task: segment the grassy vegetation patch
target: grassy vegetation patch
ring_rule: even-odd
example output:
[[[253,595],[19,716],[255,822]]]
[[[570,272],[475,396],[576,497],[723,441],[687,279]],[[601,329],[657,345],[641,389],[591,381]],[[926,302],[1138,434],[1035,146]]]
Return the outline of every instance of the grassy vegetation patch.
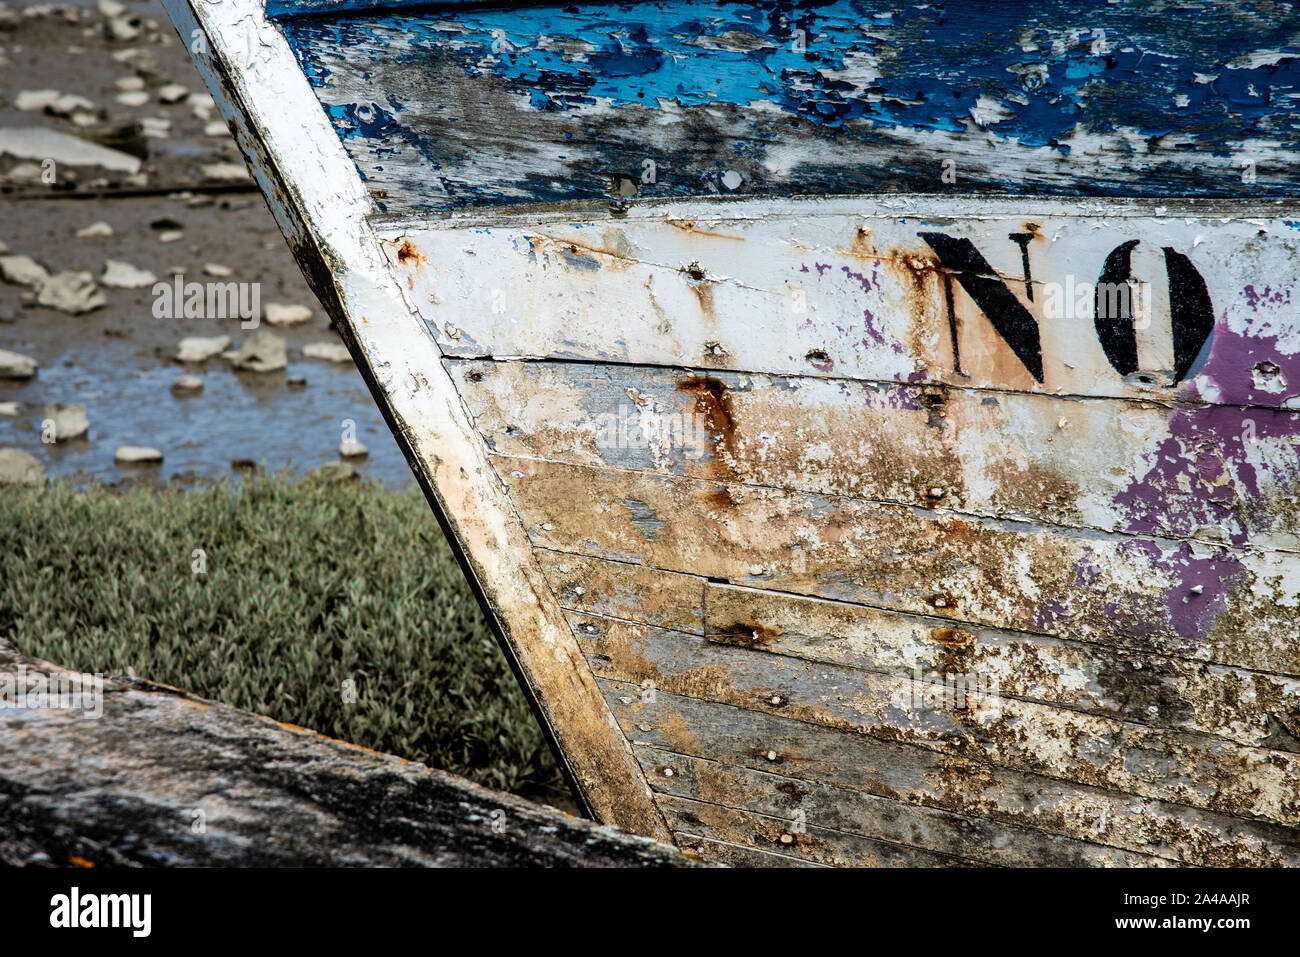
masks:
[[[417,491],[391,491],[363,483],[294,482],[284,477],[266,477],[200,491],[79,489],[66,484],[0,491],[0,633],[24,652],[85,672],[130,673],[361,745],[438,767],[493,787],[561,803],[568,797],[553,757],[427,505]]]

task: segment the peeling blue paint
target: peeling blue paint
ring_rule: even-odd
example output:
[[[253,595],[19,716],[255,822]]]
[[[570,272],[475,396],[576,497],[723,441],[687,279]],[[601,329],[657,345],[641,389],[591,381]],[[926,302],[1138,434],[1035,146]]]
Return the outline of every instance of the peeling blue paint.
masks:
[[[359,125],[331,97],[331,64],[358,70],[371,59],[379,76],[395,64],[414,72],[455,69],[500,89],[536,113],[540,130],[571,116],[558,140],[577,139],[599,151],[598,130],[582,135],[581,122],[597,106],[692,109],[725,106],[755,111],[752,137],[713,145],[711,160],[645,192],[653,196],[699,193],[728,156],[759,160],[773,138],[772,109],[804,124],[803,133],[843,151],[842,192],[860,191],[872,175],[852,166],[853,141],[892,132],[940,131],[998,140],[1007,151],[1042,147],[1065,159],[1075,133],[1107,137],[1117,166],[1130,162],[1135,171],[1165,155],[1173,161],[1249,154],[1252,141],[1278,143],[1283,150],[1300,149],[1300,47],[1293,42],[1294,24],[1262,4],[1187,3],[1176,14],[1148,3],[1059,0],[1024,7],[969,2],[891,8],[874,0],[736,2],[652,2],[491,7],[447,2],[400,14],[394,1],[373,16],[299,17],[286,20],[283,28],[307,75],[319,91],[342,138],[417,148],[440,168],[452,169],[438,145],[439,129],[414,125],[398,115]],[[1147,195],[1233,195],[1245,192],[1239,171],[1190,166],[1174,183],[1148,182]],[[1300,177],[1262,168],[1253,194],[1300,195]],[[273,0],[269,9],[282,13],[379,7],[378,3]],[[541,201],[565,198],[563,189],[505,183]],[[995,184],[1003,192],[1052,192],[1040,183],[1014,183]],[[1091,179],[1057,192],[1106,193],[1108,184]],[[647,142],[640,154],[652,153],[652,132],[631,129],[622,138]],[[744,192],[766,191],[751,173]],[[806,191],[826,191],[828,173]],[[619,148],[610,147],[610,167],[616,170]],[[781,192],[801,192],[797,184],[783,182]],[[580,199],[585,184],[572,182]]]

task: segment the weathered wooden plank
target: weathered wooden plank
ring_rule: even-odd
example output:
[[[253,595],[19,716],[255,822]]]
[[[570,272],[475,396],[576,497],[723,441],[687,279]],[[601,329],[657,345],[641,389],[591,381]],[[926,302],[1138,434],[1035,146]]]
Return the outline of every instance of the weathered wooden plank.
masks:
[[[705,579],[701,577],[661,571],[640,565],[613,562],[537,548],[536,557],[561,606],[565,608],[597,615],[639,621],[698,634],[704,632],[703,605]]]
[[[634,685],[598,679],[624,730],[633,744],[780,774],[1011,825],[1027,827],[1200,866],[1300,866],[1300,830],[992,766],[898,742],[807,724],[784,717],[657,691],[653,695]]]
[[[1040,635],[954,623],[939,617],[896,612],[862,605],[708,582],[704,579],[651,568],[538,549],[539,560],[565,609],[701,634],[715,640],[805,659],[941,681],[945,673],[978,674],[1001,694],[1156,726],[1215,735],[1242,744],[1300,752],[1300,679]],[[699,601],[703,589],[704,617],[700,618]]]
[[[998,695],[979,672],[950,673],[941,684],[903,675],[868,672],[718,643],[677,632],[570,613],[572,628],[596,675],[648,688],[791,717],[800,721],[859,732],[1014,769],[1226,813],[1264,818],[1288,825],[1300,825],[1300,755],[1237,745],[1221,739],[1135,724]]]
[[[639,563],[763,588],[859,602],[950,619],[1292,675],[1300,674],[1300,645],[1294,625],[1300,604],[1300,556],[1042,528],[989,519],[975,520],[841,498],[499,457],[492,459],[537,546]]]
[[[367,220],[369,205],[355,168],[322,113],[306,79],[296,67],[282,32],[264,17],[256,0],[164,0],[165,4],[309,282],[350,351],[458,555],[506,656],[517,674],[582,801],[602,820],[642,835],[668,839],[670,835],[633,756],[563,621],[563,614],[533,557],[528,539],[489,464],[483,444],[443,367],[435,344],[419,331]]]
[[[740,846],[687,833],[674,832],[674,840],[683,853],[705,862],[731,867],[756,868],[823,868],[828,866],[811,861]]]
[[[709,583],[706,593],[706,633],[711,639],[810,660],[916,676],[937,682],[950,673],[978,675],[1000,694],[1120,717],[1130,721],[1215,735],[1243,744],[1300,752],[1300,679],[1029,634],[970,626],[957,627],[943,618],[905,614],[851,604]]]
[[[813,825],[796,825],[794,831],[790,822],[777,818],[664,794],[659,800],[671,827],[676,831],[763,851],[777,851],[798,859],[839,867],[953,867],[976,866],[973,861],[916,848],[872,839],[853,833],[833,830]]]
[[[1257,547],[1300,550],[1300,412],[1080,399],[902,385],[892,387],[811,377],[773,377],[709,371],[579,363],[445,360],[482,434],[499,454],[848,496],[972,514],[1169,537],[1195,537]]]
[[[861,200],[699,202],[634,210],[621,219],[584,218],[572,212],[533,216],[527,226],[510,217],[409,226],[383,233],[387,254],[409,297],[447,355],[552,358],[911,383],[943,383],[989,389],[1291,408],[1300,404],[1300,320],[1291,304],[1297,292],[1300,233],[1286,211],[1253,205],[1121,203],[1082,206],[1048,201],[985,200],[981,204],[919,196],[865,207]]]
[[[877,191],[1080,195],[1298,195],[1287,153],[1300,145],[1291,99],[1300,87],[1290,10],[1257,0],[1225,8],[1209,0],[1186,0],[1172,17],[1161,3],[1064,0],[1043,4],[907,6],[862,0],[823,5],[676,0],[652,3],[492,4],[427,11],[377,9],[362,17],[305,17],[286,20],[283,28],[339,135],[365,176],[378,208],[391,214],[465,206],[646,196],[846,194]]]
[[[842,788],[650,748],[636,748],[648,778],[657,790],[692,800],[758,814],[785,822],[785,833],[793,834],[810,824],[835,831],[843,831],[998,866],[1039,867],[1168,867],[1174,864],[1169,859],[1096,844],[1030,828],[1018,827]]]
[[[0,864],[11,867],[149,867],[613,867],[682,866],[689,863],[670,847],[525,801],[391,755],[381,754],[169,688],[118,676],[82,675],[18,654],[0,638]]]

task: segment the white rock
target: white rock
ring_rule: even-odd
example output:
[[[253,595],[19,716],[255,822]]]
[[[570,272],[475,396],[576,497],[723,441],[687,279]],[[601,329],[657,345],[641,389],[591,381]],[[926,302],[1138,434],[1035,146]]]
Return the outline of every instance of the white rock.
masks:
[[[52,420],[54,428],[53,435],[55,442],[61,442],[84,435],[88,431],[89,425],[84,404],[71,405],[57,402],[45,405],[44,420]],[[46,430],[43,422],[42,431]]]
[[[29,379],[36,373],[38,366],[36,360],[22,354],[6,350],[0,349],[0,379]]]
[[[13,104],[21,111],[43,110],[58,100],[62,94],[59,90],[49,89],[41,89],[37,90],[25,90],[18,93]]]
[[[91,224],[76,231],[77,238],[98,238],[113,236],[113,228],[106,222],[101,220]]]
[[[97,287],[91,274],[83,271],[64,271],[54,275],[40,285],[37,295],[37,303],[43,306],[76,315],[107,306],[106,296]]]
[[[205,123],[203,130],[203,135],[210,137],[224,137],[229,135],[229,130],[227,126],[224,122],[217,120]]]
[[[205,122],[209,119],[216,106],[215,101],[208,93],[191,93],[187,101],[195,118]]]
[[[98,115],[88,112],[80,111],[74,113],[71,118],[73,123],[80,127],[88,127],[97,125],[99,121]]]
[[[17,158],[41,162],[51,158],[55,163],[76,166],[99,166],[109,170],[134,175],[141,168],[141,161],[135,156],[53,130],[39,127],[0,127],[0,152]]]
[[[36,186],[44,183],[45,177],[45,172],[43,168],[35,163],[29,162],[20,162],[11,167],[3,176],[4,181],[17,186]]]
[[[277,326],[287,326],[302,323],[311,319],[312,313],[311,309],[303,305],[268,302],[264,308],[264,320],[270,324]]]
[[[201,167],[202,174],[207,178],[220,181],[246,181],[250,178],[247,169],[244,165],[233,163],[217,163],[215,164],[208,164]]]
[[[22,403],[15,401],[0,402],[0,416],[11,417],[15,417],[21,414]]]
[[[368,450],[366,446],[358,440],[354,439],[345,439],[341,441],[339,448],[339,453],[342,458],[358,458],[368,456]]]
[[[183,238],[183,232],[179,230],[166,230],[158,233],[158,240],[162,243],[171,243],[179,241]]]
[[[345,346],[336,342],[314,342],[303,346],[303,353],[304,357],[342,363],[351,361],[351,356]]]
[[[152,285],[158,280],[155,274],[146,270],[140,269],[127,262],[110,259],[106,260],[103,274],[100,280],[105,286],[116,288],[139,288]]]
[[[11,284],[38,287],[50,278],[48,271],[29,256],[23,255],[5,255],[0,257],[0,279]]]
[[[16,448],[0,448],[0,485],[38,485],[44,480],[45,470],[41,463],[29,454]]]
[[[131,42],[137,39],[141,32],[139,28],[135,26],[124,16],[113,16],[107,18],[105,22],[105,34],[110,41],[119,42]]]
[[[145,83],[142,77],[136,76],[124,76],[115,80],[114,85],[115,89],[125,92],[130,91],[139,91],[145,89]]]
[[[97,5],[98,10],[104,17],[119,17],[126,13],[126,6],[116,0],[98,0]]]
[[[94,110],[95,106],[94,102],[76,94],[64,94],[45,107],[46,112],[59,117],[70,117],[74,112]]]
[[[203,266],[203,272],[207,275],[217,278],[225,278],[229,277],[233,274],[233,270],[229,267],[220,264],[212,263],[208,263]]]
[[[143,117],[139,121],[145,137],[159,139],[167,138],[171,127],[171,121],[162,117]]]
[[[242,343],[240,348],[222,355],[229,358],[237,369],[261,372],[275,371],[287,367],[287,353],[285,339],[265,329],[255,333]]]
[[[189,95],[189,90],[186,86],[176,83],[170,83],[161,87],[158,91],[158,98],[161,103],[168,104],[173,104],[178,103]]]
[[[202,362],[221,354],[230,344],[231,340],[229,336],[222,335],[213,337],[187,337],[180,340],[176,359],[181,362]]]
[[[191,375],[182,375],[175,380],[171,386],[172,392],[183,393],[192,393],[201,391],[203,388],[203,380],[197,376]]]
[[[114,457],[116,462],[132,464],[156,464],[163,462],[163,455],[159,450],[147,447],[124,445],[117,449]]]
[[[114,99],[118,104],[129,107],[137,107],[142,106],[149,102],[149,94],[141,90],[131,90],[121,92],[115,95]]]

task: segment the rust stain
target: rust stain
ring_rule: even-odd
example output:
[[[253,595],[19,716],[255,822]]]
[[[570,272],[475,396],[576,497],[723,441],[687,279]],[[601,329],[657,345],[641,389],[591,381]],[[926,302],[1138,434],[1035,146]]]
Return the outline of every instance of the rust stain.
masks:
[[[404,265],[412,264],[419,266],[424,260],[424,258],[408,238],[403,238],[397,252],[397,257],[398,263]]]
[[[536,235],[552,244],[572,263],[585,259],[594,261],[598,257],[604,257],[612,261],[610,265],[620,271],[637,262],[634,257],[600,246],[586,244],[570,238],[563,238],[539,231]],[[592,261],[591,268],[599,268],[599,262]]]
[[[708,638],[719,643],[745,647],[766,646],[776,641],[779,636],[775,630],[755,621],[737,621],[718,632],[709,634]]]
[[[726,384],[712,376],[692,376],[677,380],[677,388],[695,397],[695,410],[705,416],[709,430],[717,435],[728,452],[734,455],[736,443],[736,421],[732,394]]]
[[[975,639],[973,634],[967,631],[945,627],[932,629],[929,637],[933,640],[946,646],[955,647],[964,647],[972,645]]]
[[[665,741],[673,751],[688,754],[699,753],[699,746],[695,737],[683,717],[677,712],[665,709],[657,721],[659,731]]]
[[[667,224],[682,231],[698,236],[744,242],[744,237],[724,234],[711,231],[698,229],[696,220],[678,220],[668,219]]]
[[[835,250],[844,256],[861,260],[877,260],[881,258],[875,253],[871,239],[871,231],[868,227],[860,225],[855,229],[853,240],[846,249]]]

